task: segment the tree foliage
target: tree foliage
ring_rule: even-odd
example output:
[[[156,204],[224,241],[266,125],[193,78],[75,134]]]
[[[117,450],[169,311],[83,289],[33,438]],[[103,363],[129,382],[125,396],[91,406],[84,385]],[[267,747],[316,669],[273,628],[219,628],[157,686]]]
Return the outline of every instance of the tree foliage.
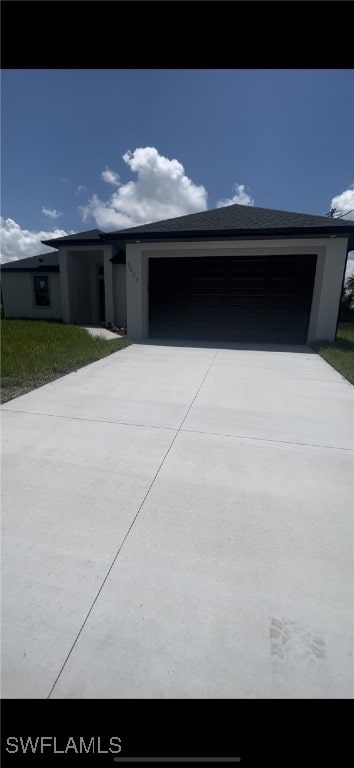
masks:
[[[354,322],[354,275],[353,273],[344,283],[340,301],[339,318],[340,322]]]

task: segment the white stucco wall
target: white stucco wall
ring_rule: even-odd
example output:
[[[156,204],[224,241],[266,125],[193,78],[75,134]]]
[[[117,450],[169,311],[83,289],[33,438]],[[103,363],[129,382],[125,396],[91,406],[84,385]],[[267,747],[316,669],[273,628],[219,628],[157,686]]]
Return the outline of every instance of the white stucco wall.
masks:
[[[339,303],[347,250],[347,237],[335,237],[333,238],[297,238],[289,239],[222,241],[171,243],[142,243],[126,244],[127,322],[127,333],[130,338],[140,339],[149,337],[148,296],[148,258],[160,258],[193,256],[272,255],[317,254],[317,264],[307,343],[317,340],[327,340],[332,341],[335,337]]]
[[[341,238],[328,238],[326,247],[321,250],[318,257],[313,296],[312,308],[309,325],[308,342],[324,340],[333,341],[335,337],[339,305],[346,260],[347,248],[347,239]]]
[[[126,277],[126,264],[113,264],[113,278],[114,300],[114,321],[117,325],[126,326],[127,320],[127,300]]]
[[[1,279],[4,310],[4,316],[8,318],[15,317],[38,319],[62,319],[62,310],[59,273],[51,272],[37,272],[2,272]],[[43,276],[48,277],[50,303],[50,307],[44,307],[36,306],[34,288],[34,276]]]
[[[143,250],[141,244],[126,244],[126,278],[127,300],[127,335],[132,339],[146,338],[149,336],[148,319],[148,265],[149,251]],[[164,250],[160,255],[166,255]]]

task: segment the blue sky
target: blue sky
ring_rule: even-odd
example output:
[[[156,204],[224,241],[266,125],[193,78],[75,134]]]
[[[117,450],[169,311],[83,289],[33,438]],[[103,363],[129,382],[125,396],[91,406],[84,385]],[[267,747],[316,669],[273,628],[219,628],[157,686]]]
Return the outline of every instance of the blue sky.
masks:
[[[232,201],[261,206],[326,215],[334,199],[337,208],[345,211],[354,208],[354,130],[353,71],[344,70],[5,70],[2,74],[2,261],[39,252],[42,233],[79,231],[96,227],[109,230],[214,207]]]

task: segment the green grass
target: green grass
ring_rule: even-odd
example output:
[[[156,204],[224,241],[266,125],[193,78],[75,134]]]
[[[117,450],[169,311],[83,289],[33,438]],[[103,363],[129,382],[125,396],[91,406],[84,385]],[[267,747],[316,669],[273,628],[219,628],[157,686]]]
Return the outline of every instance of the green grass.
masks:
[[[340,323],[338,329],[337,336],[335,342],[331,343],[325,342],[317,342],[312,345],[315,350],[319,354],[339,372],[349,381],[354,385],[354,323]]]
[[[44,384],[63,375],[104,357],[128,345],[128,340],[119,338],[110,340],[93,337],[85,330],[77,326],[53,322],[41,321],[2,319],[1,324],[1,373],[2,401],[5,401]]]

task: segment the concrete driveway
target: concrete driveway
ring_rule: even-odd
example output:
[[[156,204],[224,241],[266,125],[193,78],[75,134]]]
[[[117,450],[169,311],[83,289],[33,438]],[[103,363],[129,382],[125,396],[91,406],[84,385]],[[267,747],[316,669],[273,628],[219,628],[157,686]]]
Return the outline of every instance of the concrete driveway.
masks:
[[[2,608],[2,697],[71,698],[352,697],[354,692],[352,647],[354,582],[353,489],[353,387],[308,348],[189,346],[149,343],[134,345],[6,404],[2,407],[3,547]]]

